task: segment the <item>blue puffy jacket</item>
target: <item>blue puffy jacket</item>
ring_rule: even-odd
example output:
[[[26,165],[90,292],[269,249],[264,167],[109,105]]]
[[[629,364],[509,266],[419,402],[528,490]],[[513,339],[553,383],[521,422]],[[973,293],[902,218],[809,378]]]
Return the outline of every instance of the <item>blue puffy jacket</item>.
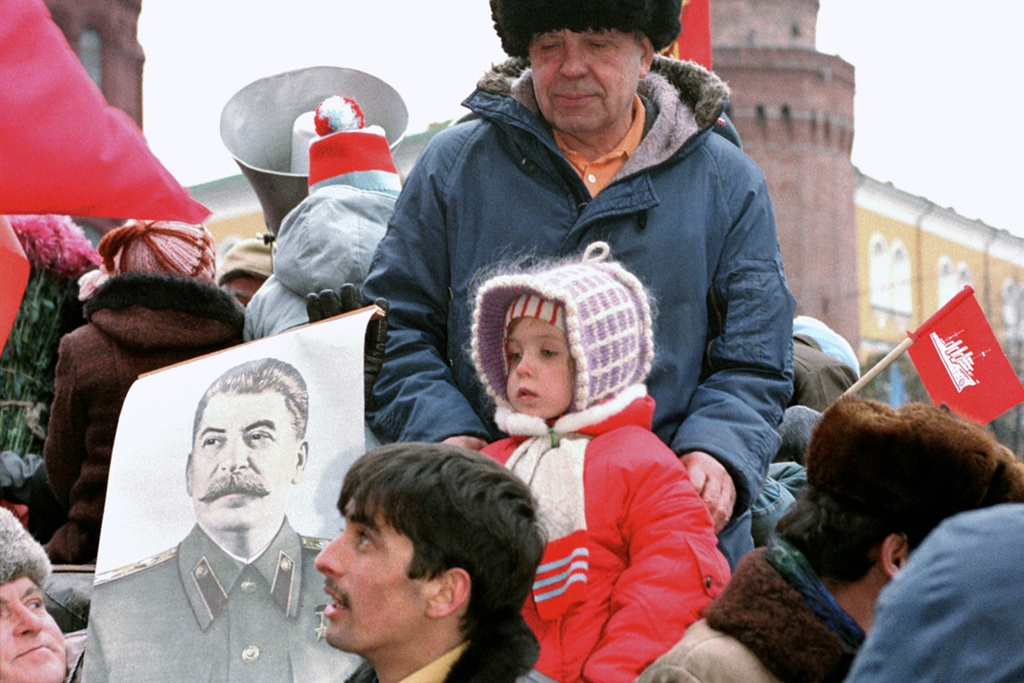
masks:
[[[644,139],[609,185],[593,198],[557,147],[549,127],[537,111],[526,61],[510,60],[487,73],[464,104],[478,117],[440,132],[427,145],[408,178],[363,287],[364,298],[384,297],[390,302],[388,352],[368,415],[382,440],[436,440],[467,433],[491,440],[499,436],[491,419],[493,410],[476,376],[468,353],[474,285],[494,265],[534,255],[545,257],[580,253],[595,239],[609,242],[612,256],[639,277],[657,301],[655,365],[647,384],[657,403],[653,430],[676,452],[706,450],[725,464],[737,486],[736,517],[745,514],[756,495],[780,440],[775,430],[792,390],[791,339],[794,302],[785,281],[768,190],[761,171],[738,147],[711,131],[726,102],[728,89],[716,76],[692,64],[656,57],[652,72],[640,82],[639,93],[648,113]],[[732,561],[752,545],[747,532],[739,547],[723,549]]]
[[[907,564],[880,593],[871,630],[856,658],[846,683],[903,683],[923,681],[930,683],[1018,683],[1024,680],[1024,648],[1020,647],[1024,624],[1020,606],[1024,597],[1024,570],[1020,544],[1024,529],[1024,504],[1010,503],[957,514],[941,523],[911,555]]]

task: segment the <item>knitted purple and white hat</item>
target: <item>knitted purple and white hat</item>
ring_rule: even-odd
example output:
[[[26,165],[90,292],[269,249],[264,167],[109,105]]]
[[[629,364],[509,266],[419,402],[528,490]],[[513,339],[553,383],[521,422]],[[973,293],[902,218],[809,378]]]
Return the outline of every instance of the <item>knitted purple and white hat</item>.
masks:
[[[539,271],[495,276],[484,282],[477,291],[472,328],[472,358],[486,390],[499,406],[509,406],[506,389],[508,374],[505,346],[506,317],[512,304],[525,294],[559,304],[563,311],[568,346],[576,367],[576,381],[572,411],[581,411],[619,393],[628,387],[643,382],[649,374],[653,357],[653,331],[650,305],[644,287],[637,278],[615,262],[607,261],[610,247],[604,242],[593,242],[585,251],[582,261]]]

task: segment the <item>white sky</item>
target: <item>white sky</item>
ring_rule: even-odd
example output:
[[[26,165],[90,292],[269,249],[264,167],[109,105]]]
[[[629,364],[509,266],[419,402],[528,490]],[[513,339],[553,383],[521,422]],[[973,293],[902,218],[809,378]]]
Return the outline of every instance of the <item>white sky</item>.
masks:
[[[421,131],[430,123],[460,115],[460,103],[490,64],[505,58],[491,24],[487,0],[332,2],[301,0],[255,4],[247,0],[143,0],[138,36],[146,55],[144,78],[144,131],[153,151],[181,183],[192,185],[239,173],[219,137],[219,113],[231,95],[252,81],[276,73],[314,65],[343,66],[369,72],[387,81],[401,93],[410,111],[409,133]],[[818,18],[817,50],[842,57],[856,67],[854,163],[865,174],[992,225],[1024,236],[1024,221],[1020,217],[1024,128],[1015,116],[1022,101],[1018,84],[1022,65],[1021,10],[1016,2],[998,0],[822,0]]]

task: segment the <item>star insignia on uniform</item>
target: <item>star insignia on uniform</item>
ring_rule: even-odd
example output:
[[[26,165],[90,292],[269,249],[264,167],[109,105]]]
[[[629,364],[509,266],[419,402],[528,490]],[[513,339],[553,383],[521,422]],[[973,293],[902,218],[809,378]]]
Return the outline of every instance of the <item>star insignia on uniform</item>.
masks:
[[[326,608],[326,604],[316,606],[316,613],[320,618],[320,622],[318,626],[315,630],[315,640],[318,642],[325,639],[327,627],[327,621],[324,612]]]

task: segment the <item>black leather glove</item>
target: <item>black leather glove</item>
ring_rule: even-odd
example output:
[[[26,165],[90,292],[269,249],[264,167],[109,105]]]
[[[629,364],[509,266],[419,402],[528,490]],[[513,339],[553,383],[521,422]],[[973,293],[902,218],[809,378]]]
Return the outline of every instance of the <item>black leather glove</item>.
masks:
[[[309,323],[314,323],[346,312],[343,306],[338,292],[330,289],[324,289],[317,293],[311,293],[306,295],[306,308]]]
[[[387,337],[387,323],[388,301],[379,297],[374,303],[384,311],[384,316],[373,319],[368,323],[364,340],[364,399],[368,403],[372,394],[372,389],[383,363]],[[358,287],[351,283],[346,283],[337,291],[327,289],[306,295],[306,308],[310,324],[341,314],[357,310],[363,306]]]

